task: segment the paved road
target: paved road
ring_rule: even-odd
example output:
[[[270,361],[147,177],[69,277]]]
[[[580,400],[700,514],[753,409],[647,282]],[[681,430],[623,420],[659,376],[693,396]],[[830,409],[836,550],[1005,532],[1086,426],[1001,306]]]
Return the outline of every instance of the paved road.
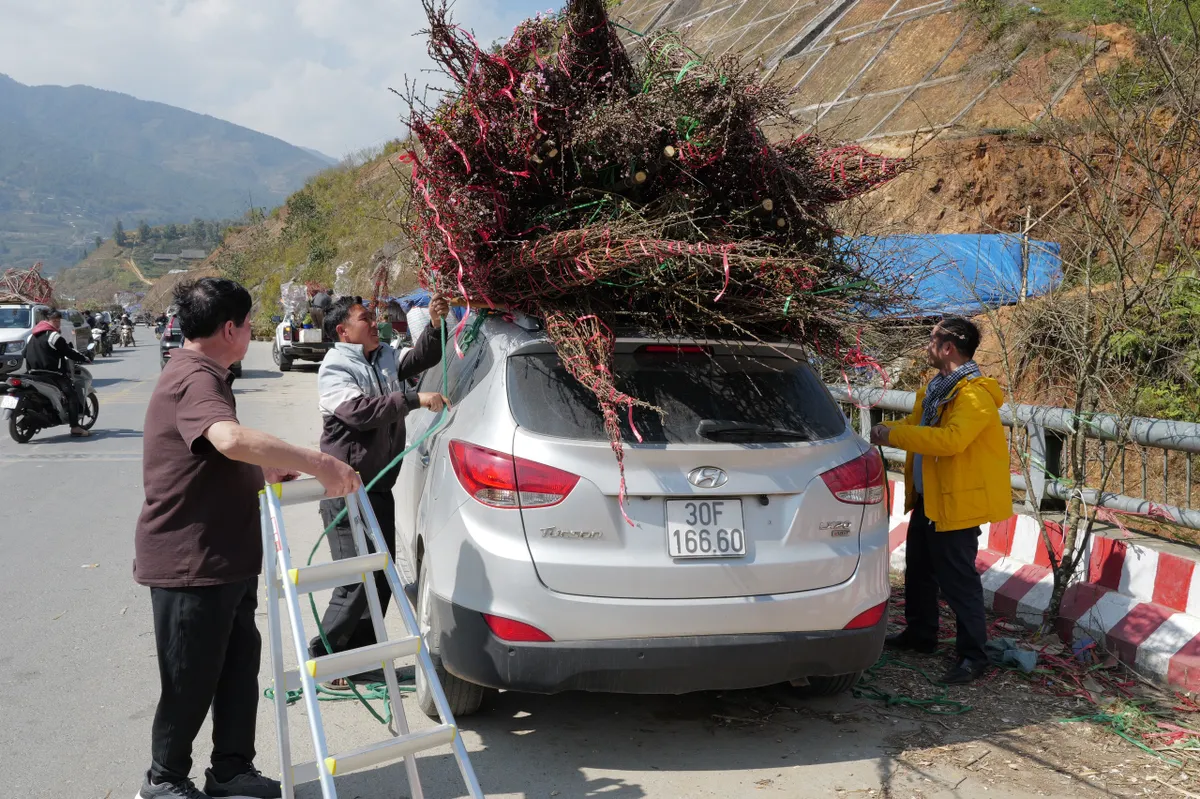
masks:
[[[143,344],[92,366],[102,408],[95,438],[80,441],[50,430],[21,447],[4,436],[0,443],[0,603],[0,799],[125,799],[135,793],[147,763],[149,729],[157,698],[157,675],[148,592],[131,581],[132,531],[142,498],[141,462],[143,413],[158,374],[157,351],[147,328],[137,328]],[[921,723],[888,716],[869,703],[848,698],[802,702],[785,689],[679,697],[631,697],[581,694],[543,697],[505,693],[494,698],[486,714],[462,721],[475,767],[489,796],[636,799],[643,797],[844,796],[951,797],[1026,797],[1036,793],[977,782],[976,774],[953,766],[897,767],[897,739],[921,732]],[[268,345],[255,343],[247,359],[245,377],[236,384],[241,420],[306,446],[316,444],[315,376],[309,367],[281,376],[271,363]],[[324,704],[332,747],[340,751],[378,738],[384,730],[353,703]],[[408,796],[401,765],[338,779],[342,798]],[[456,769],[447,753],[433,753],[421,762],[430,799],[462,795]],[[315,512],[290,508],[294,554],[306,558],[318,531]],[[278,774],[273,715],[264,701],[259,708],[260,767]],[[206,731],[197,745],[195,773],[202,773],[209,750]],[[762,718],[774,709],[773,722],[744,724],[729,719]],[[296,736],[303,734],[302,710],[292,710]],[[319,796],[310,784],[298,793],[306,799]]]

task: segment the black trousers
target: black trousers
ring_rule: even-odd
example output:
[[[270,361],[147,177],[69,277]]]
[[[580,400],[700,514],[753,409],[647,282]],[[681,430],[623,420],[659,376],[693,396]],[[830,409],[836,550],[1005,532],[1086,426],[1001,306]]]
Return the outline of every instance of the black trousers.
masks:
[[[370,617],[365,584],[359,583],[336,588],[322,619],[322,626],[334,652],[357,648],[377,643]],[[368,493],[369,500],[379,523],[382,534],[391,556],[395,558],[395,500],[390,490],[386,492]],[[348,518],[341,521],[328,536],[332,557],[337,560],[358,556]],[[321,500],[320,513],[323,526],[327,527],[346,505],[344,499]],[[391,590],[384,572],[375,572],[375,582],[383,612],[387,611],[391,596]],[[327,653],[319,635],[310,642],[310,655],[317,657]],[[369,552],[376,552],[369,535],[367,541]]]
[[[44,373],[39,373],[39,377],[50,377],[64,396],[71,425],[75,426],[79,424],[83,411],[83,401],[78,387],[70,375],[50,375]]]
[[[218,780],[226,780],[246,770],[255,757],[256,710],[259,696],[258,679],[262,641],[255,620],[258,579],[254,578],[235,583],[199,588],[151,588],[151,596],[162,693],[153,722],[151,775],[155,782],[179,782],[190,777],[193,743],[211,706],[213,746],[211,765]]]
[[[986,662],[984,648],[987,638],[985,611],[981,578],[975,567],[980,528],[938,532],[925,514],[922,496],[918,495],[918,500],[909,520],[905,556],[905,612],[908,633],[915,641],[936,643],[939,629],[938,589],[956,616],[956,645],[958,656],[978,662]]]

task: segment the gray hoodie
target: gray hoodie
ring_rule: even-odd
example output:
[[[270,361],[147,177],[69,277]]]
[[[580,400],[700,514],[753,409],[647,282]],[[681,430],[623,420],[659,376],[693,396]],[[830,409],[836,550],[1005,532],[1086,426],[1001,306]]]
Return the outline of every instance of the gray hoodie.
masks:
[[[414,348],[399,356],[391,346],[382,343],[369,357],[365,356],[361,345],[338,343],[327,353],[321,364],[318,376],[319,405],[323,420],[320,449],[359,470],[364,483],[370,483],[405,446],[404,418],[410,410],[420,407],[417,392],[404,390],[404,381],[423,372],[439,363],[442,356],[441,333],[430,324],[420,336]],[[394,486],[398,469],[393,469],[371,489],[376,492],[387,492]]]

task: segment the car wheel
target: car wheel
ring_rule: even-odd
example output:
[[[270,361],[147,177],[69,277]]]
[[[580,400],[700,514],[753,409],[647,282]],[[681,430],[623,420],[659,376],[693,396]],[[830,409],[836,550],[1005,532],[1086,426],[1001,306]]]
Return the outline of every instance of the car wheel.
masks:
[[[280,350],[279,346],[278,341],[274,341],[272,351],[272,357],[277,366],[280,364]]]
[[[844,693],[854,687],[861,675],[861,671],[848,674],[829,676],[814,676],[808,678],[809,683],[801,689],[804,694],[809,696],[824,697],[834,696]]]
[[[88,395],[86,399],[86,406],[81,420],[81,425],[84,429],[91,430],[98,420],[99,408],[98,398],[94,392]]]
[[[421,634],[452,714],[457,718],[472,715],[480,709],[485,695],[485,688],[466,681],[446,671],[440,660],[440,634],[435,616],[432,611],[432,586],[428,578],[429,568],[427,555],[421,562],[418,581],[417,619]],[[416,698],[420,710],[432,719],[439,719],[430,686],[423,669],[417,668],[416,673]]]

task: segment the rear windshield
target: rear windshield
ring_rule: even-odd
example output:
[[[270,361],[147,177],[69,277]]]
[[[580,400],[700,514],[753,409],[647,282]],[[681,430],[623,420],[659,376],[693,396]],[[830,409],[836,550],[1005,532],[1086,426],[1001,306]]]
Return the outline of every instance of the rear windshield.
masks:
[[[25,308],[0,308],[0,329],[27,329],[32,327],[31,320],[31,309]]]
[[[845,431],[845,419],[809,365],[783,357],[748,357],[735,355],[683,354],[672,352],[661,354],[618,354],[615,362],[618,389],[662,409],[665,415],[638,406],[633,413],[634,422],[645,443],[777,443],[829,439]],[[608,440],[595,396],[569,375],[553,352],[513,355],[508,361],[508,388],[511,410],[518,424],[538,434],[581,440]],[[621,409],[618,417],[625,442],[634,443],[636,438],[630,427],[627,409]]]

